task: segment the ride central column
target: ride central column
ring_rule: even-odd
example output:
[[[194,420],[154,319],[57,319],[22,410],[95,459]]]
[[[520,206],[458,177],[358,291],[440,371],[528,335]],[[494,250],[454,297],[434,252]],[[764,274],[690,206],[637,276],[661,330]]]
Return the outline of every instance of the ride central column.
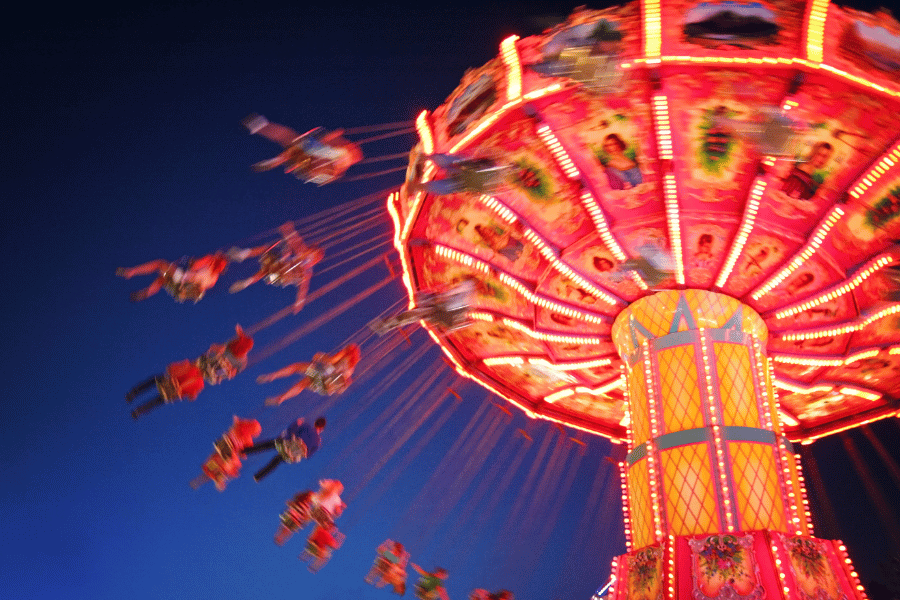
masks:
[[[625,365],[629,418],[628,453],[624,463],[626,530],[630,553],[619,559],[630,561],[628,569],[619,564],[620,574],[630,573],[629,588],[640,584],[648,589],[617,590],[615,598],[658,597],[653,588],[665,598],[697,597],[693,589],[712,599],[730,587],[739,598],[763,592],[765,578],[778,588],[786,581],[769,532],[805,537],[811,534],[797,462],[788,441],[783,438],[766,355],[767,328],[757,313],[730,296],[699,290],[671,290],[641,298],[622,312],[612,327],[612,338]],[[759,572],[760,557],[771,565]],[[633,578],[637,572],[644,573],[643,580]]]

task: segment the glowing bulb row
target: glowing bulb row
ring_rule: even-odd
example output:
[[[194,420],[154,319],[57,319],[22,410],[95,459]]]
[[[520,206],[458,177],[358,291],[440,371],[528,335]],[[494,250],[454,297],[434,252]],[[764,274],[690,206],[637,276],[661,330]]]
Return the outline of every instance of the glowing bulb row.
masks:
[[[626,547],[629,552],[632,550],[633,542],[633,536],[631,518],[631,512],[629,503],[628,484],[626,470],[626,466],[624,462],[618,463],[620,472],[622,495],[623,519],[626,541]]]
[[[474,320],[489,322],[499,322],[505,326],[515,329],[534,339],[551,343],[591,345],[600,345],[604,343],[609,342],[609,338],[585,336],[578,336],[544,333],[536,331],[521,323],[513,319],[506,317],[499,318],[489,313],[475,311],[469,313],[469,317]]]
[[[803,357],[791,355],[772,355],[773,360],[780,363],[803,366],[818,367],[836,367],[849,365],[866,358],[870,358],[876,356],[881,352],[882,348],[872,348],[857,352],[851,355],[845,357],[823,358],[817,358]],[[900,347],[896,349],[900,352]]]
[[[414,291],[411,275],[410,259],[406,248],[401,239],[401,227],[400,223],[401,219],[397,206],[399,202],[399,192],[394,192],[388,195],[387,204],[387,209],[394,225],[394,236],[393,240],[394,246],[400,256],[402,272],[402,282],[408,293],[408,308],[413,308],[413,303]]]
[[[750,233],[753,229],[761,198],[766,185],[764,180],[757,178],[751,190],[748,201],[737,236],[732,246],[727,259],[715,283],[716,287],[722,288],[730,275],[746,243]]]
[[[606,396],[609,391],[623,386],[623,381],[618,378],[608,383],[596,388],[590,388],[586,386],[577,386],[556,392],[545,397],[544,402],[553,403],[561,399],[579,394],[598,396]]]
[[[896,417],[900,418],[900,410],[894,411],[887,411],[881,414],[862,420],[825,430],[821,430],[814,434],[803,439],[801,443],[806,446],[818,439],[836,434],[845,431],[853,429],[887,418]]]
[[[417,117],[415,123],[415,127],[422,144],[422,150],[425,155],[431,155],[434,151],[434,139],[432,131],[428,122],[428,110],[423,110]]]
[[[646,442],[647,454],[647,462],[651,503],[653,510],[655,541],[662,541],[664,527],[662,511],[662,503],[660,499],[660,483],[657,473],[658,468],[656,462],[657,452],[655,441],[660,435],[656,410],[655,389],[649,343],[643,343],[644,380],[646,384],[650,424],[651,439]]]
[[[581,201],[592,220],[597,231],[608,250],[609,250],[618,261],[625,261],[627,256],[613,236],[609,228],[607,220],[602,210],[590,190],[584,189],[581,195]]]
[[[809,387],[798,385],[775,377],[774,383],[777,387],[792,393],[805,394],[810,394],[831,392],[835,387],[832,385],[824,384],[809,386]]]
[[[667,96],[663,94],[657,94],[652,97],[653,112],[656,128],[656,134],[660,159],[667,160],[673,159],[673,149],[671,124]]]
[[[643,4],[644,42],[644,54],[648,57],[659,57],[661,53],[662,37],[661,28],[661,4],[660,0],[644,0]]]
[[[538,135],[550,151],[557,163],[569,179],[573,180],[580,179],[581,176],[579,171],[558,139],[547,124],[543,124],[538,127],[536,131]]]
[[[782,282],[809,259],[818,249],[830,231],[846,212],[841,206],[834,206],[828,215],[818,227],[803,250],[795,256],[789,264],[772,277],[751,295],[754,300],[758,300],[765,294]]]
[[[839,543],[838,550],[845,565],[845,570],[850,577],[855,588],[863,600],[867,600],[868,596],[866,595],[864,587],[861,583],[858,574],[853,567],[852,562],[847,552],[846,546],[842,543]]]
[[[826,70],[842,78],[893,97],[900,97],[900,91],[892,89],[847,72],[825,63],[797,57],[790,58],[784,57],[710,57],[679,55],[672,55],[668,56],[656,56],[644,58],[636,58],[633,62],[637,64],[654,65],[664,63],[729,64],[745,65],[743,64],[761,65],[802,66],[812,69],[821,69]]]
[[[708,337],[704,329],[700,327],[700,343],[706,388],[707,402],[710,418],[710,423],[712,431],[721,491],[727,531],[731,532],[735,530],[734,516],[732,510],[725,456],[725,448],[721,433],[721,428],[716,408],[716,397],[713,389],[710,362],[708,351]]]
[[[791,475],[790,462],[788,457],[793,455],[788,452],[784,438],[778,438],[776,456],[776,463],[782,474],[779,482],[781,487],[784,501],[784,505],[788,508],[790,523],[797,535],[801,535],[803,532],[796,499],[796,494],[793,488],[793,483]]]
[[[756,388],[762,392],[757,395],[758,404],[757,409],[765,428],[774,431],[775,429],[769,405],[769,399],[765,376],[763,369],[770,365],[762,351],[761,344],[756,336],[751,334],[750,336],[753,353],[752,367],[755,378]]]
[[[551,367],[557,370],[564,371],[570,371],[609,366],[614,360],[610,358],[599,359],[569,363],[560,363],[552,362],[542,358],[528,358],[520,356],[501,356],[483,359],[483,363],[487,366],[491,366],[506,365],[517,366],[525,364],[530,364]]]
[[[880,399],[882,395],[880,394],[850,386],[843,386],[838,389],[838,392],[845,395],[855,396],[866,400],[873,401]]]
[[[823,45],[825,24],[829,0],[814,0],[811,7],[809,17],[806,34],[806,50],[807,58],[812,61],[819,62],[823,61]]]
[[[872,264],[861,271],[850,280],[837,288],[826,292],[798,305],[788,308],[783,309],[775,313],[776,318],[782,318],[794,315],[807,310],[825,302],[838,298],[850,292],[875,273],[889,265],[895,262],[895,258],[888,256],[882,256]]]
[[[808,535],[813,536],[814,534],[813,525],[809,503],[808,495],[805,484],[805,479],[802,472],[802,468],[801,455],[795,452],[794,457],[795,469],[797,476],[797,481],[800,487],[802,504],[805,518]]]
[[[593,295],[613,304],[621,304],[612,296],[596,287],[589,281],[569,267],[566,263],[560,260],[556,252],[546,243],[544,239],[531,228],[523,224],[518,216],[510,209],[494,197],[484,195],[480,197],[480,201],[496,213],[506,222],[512,224],[517,222],[522,226],[523,236],[536,247],[541,255],[546,259],[552,268],[563,275],[589,291]]]
[[[822,384],[806,387],[790,383],[776,378],[775,384],[780,388],[793,393],[804,394],[826,393],[835,392],[846,395],[855,396],[866,400],[875,401],[881,398],[883,394],[869,390],[861,389],[857,387],[845,385],[840,387],[836,385]]]
[[[518,292],[531,302],[539,306],[567,316],[597,324],[606,323],[604,319],[598,316],[576,310],[564,305],[556,303],[534,293],[516,279],[505,273],[497,271],[496,275],[498,279]],[[434,248],[438,255],[486,274],[491,274],[494,270],[489,264],[463,252],[448,247],[441,244],[434,244]],[[601,300],[614,300],[608,295],[599,296]]]
[[[522,94],[522,69],[516,45],[516,42],[520,37],[513,35],[504,40],[501,44],[501,54],[502,60],[506,68],[507,80],[507,100],[517,100]]]
[[[481,121],[462,138],[455,143],[450,149],[450,153],[457,153],[468,145],[471,141],[477,137],[511,110],[526,102],[554,93],[562,89],[561,84],[553,84],[525,94],[512,101],[506,103],[493,112],[483,117]]]
[[[891,316],[900,312],[900,304],[895,304],[867,317],[864,319],[851,322],[841,326],[818,330],[794,333],[785,333],[780,336],[786,341],[792,341],[814,339],[825,337],[831,337],[859,331],[863,329],[872,323],[883,318]]]
[[[782,560],[780,556],[779,549],[773,540],[770,545],[772,556],[774,559],[774,563],[775,569],[778,574],[784,596],[784,598],[791,598],[795,597],[791,594],[791,590],[787,583],[786,573],[782,567]]]
[[[669,173],[665,175],[664,181],[666,212],[670,239],[672,247],[672,253],[675,260],[675,271],[676,281],[679,285],[683,285],[685,281],[680,224],[679,216],[680,212],[678,202],[675,178],[674,174]]]
[[[860,178],[855,185],[850,188],[849,194],[857,199],[870,187],[879,179],[886,174],[888,170],[900,161],[900,143],[884,154],[881,160]]]
[[[671,600],[675,600],[677,597],[675,591],[675,576],[676,572],[675,555],[675,538],[674,534],[670,533],[667,540],[666,553],[668,557],[668,569],[666,573],[666,578],[668,583],[667,588],[669,593],[668,598]]]

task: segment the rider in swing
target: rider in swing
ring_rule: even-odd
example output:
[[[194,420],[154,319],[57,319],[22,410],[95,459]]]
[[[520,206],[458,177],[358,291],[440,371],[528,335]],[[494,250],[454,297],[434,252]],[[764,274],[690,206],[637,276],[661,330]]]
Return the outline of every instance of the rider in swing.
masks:
[[[276,157],[255,164],[252,168],[257,171],[266,171],[286,164],[285,171],[306,182],[321,185],[331,182],[343,175],[348,168],[362,159],[362,153],[358,145],[343,138],[340,130],[329,132],[320,127],[301,135],[289,127],[269,122],[265,117],[253,113],[242,122],[251,134],[258,134],[282,146],[284,150]]]
[[[130,268],[120,268],[115,272],[118,276],[129,279],[137,275],[148,275],[156,273],[158,277],[146,288],[131,294],[131,301],[142,301],[164,289],[178,302],[190,300],[196,303],[202,298],[206,291],[212,288],[217,282],[219,277],[227,267],[229,261],[225,254],[218,252],[204,257],[188,259],[184,265],[159,259]]]
[[[258,257],[260,268],[255,274],[248,278],[234,283],[228,290],[232,293],[238,292],[263,279],[269,284],[283,287],[296,286],[297,292],[294,308],[295,313],[300,311],[305,303],[314,266],[324,258],[324,251],[320,248],[306,244],[296,231],[291,223],[286,223],[279,228],[282,238],[279,242],[247,249],[232,248],[228,254],[233,261],[240,262],[251,257]]]
[[[406,569],[409,559],[409,554],[401,543],[389,539],[382,543],[377,550],[378,554],[372,567],[365,579],[367,583],[372,584],[379,588],[390,584],[395,594],[402,596],[405,594],[407,576]]]
[[[195,490],[208,481],[213,481],[218,491],[224,491],[228,481],[238,477],[242,464],[243,450],[253,444],[253,439],[261,433],[261,425],[257,420],[249,419],[240,419],[235,416],[231,427],[218,439],[214,443],[214,451],[207,460],[202,467],[203,473],[191,481],[191,485]]]
[[[319,448],[321,444],[321,433],[325,428],[327,423],[325,417],[319,417],[311,427],[303,418],[298,418],[296,422],[290,425],[279,437],[243,448],[243,454],[250,454],[274,449],[278,452],[267,464],[254,475],[254,480],[259,482],[279,465],[283,462],[294,463],[310,458]]]
[[[308,387],[313,391],[322,395],[332,395],[344,392],[352,381],[352,374],[360,358],[360,350],[356,344],[349,344],[337,353],[330,355],[323,353],[317,353],[311,362],[300,362],[289,365],[273,373],[262,375],[257,378],[257,383],[267,383],[279,378],[295,375],[304,375],[301,379],[281,395],[267,398],[265,404],[269,406],[276,406],[291,398],[296,396]]]

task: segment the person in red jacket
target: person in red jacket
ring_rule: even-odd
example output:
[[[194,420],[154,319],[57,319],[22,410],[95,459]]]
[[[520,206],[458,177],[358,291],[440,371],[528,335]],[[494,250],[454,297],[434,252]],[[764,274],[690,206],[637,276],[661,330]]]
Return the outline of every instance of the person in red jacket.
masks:
[[[306,549],[298,558],[309,563],[308,567],[311,572],[315,573],[330,560],[333,551],[341,546],[344,536],[339,532],[334,524],[320,524],[313,530],[308,539]]]
[[[203,474],[191,481],[191,485],[195,490],[208,481],[213,481],[219,491],[224,491],[228,481],[237,478],[242,465],[241,461],[243,457],[242,451],[253,444],[253,439],[261,434],[261,424],[255,419],[241,419],[235,416],[231,427],[219,439],[214,442],[214,451],[203,465]]]
[[[202,373],[196,364],[187,359],[169,365],[164,373],[154,376],[132,388],[126,395],[126,401],[131,402],[141,394],[155,387],[158,393],[155,397],[134,409],[131,414],[134,419],[166,403],[170,403],[187,399],[191,401],[195,400],[204,387],[204,379]]]
[[[332,395],[344,392],[352,381],[352,375],[356,366],[360,359],[360,351],[357,345],[351,343],[335,354],[317,353],[311,362],[300,362],[289,365],[273,373],[262,375],[257,378],[257,383],[267,383],[279,378],[295,375],[304,375],[301,379],[285,392],[280,395],[265,399],[265,405],[279,405],[286,400],[296,396],[308,387],[313,391],[322,395]]]
[[[235,326],[236,336],[224,345],[218,344],[212,344],[207,352],[197,359],[197,365],[203,374],[204,379],[211,385],[216,385],[222,381],[232,379],[247,366],[247,355],[254,345],[253,338],[245,334],[240,325]]]
[[[225,254],[218,252],[213,254],[188,260],[185,267],[176,262],[171,262],[160,259],[130,268],[120,268],[115,272],[118,276],[129,279],[137,275],[145,275],[158,274],[157,278],[146,288],[131,294],[131,300],[137,302],[145,299],[164,289],[179,303],[186,300],[199,301],[207,291],[217,283],[219,277],[227,267],[229,262]]]

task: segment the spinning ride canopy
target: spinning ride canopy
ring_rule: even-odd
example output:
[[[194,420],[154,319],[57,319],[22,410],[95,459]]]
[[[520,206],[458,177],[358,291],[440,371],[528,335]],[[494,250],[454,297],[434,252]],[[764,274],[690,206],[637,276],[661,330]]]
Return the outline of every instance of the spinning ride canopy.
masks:
[[[467,278],[477,282],[471,327],[445,334],[430,330],[460,371],[532,414],[624,441],[627,423],[621,361],[612,342],[612,324],[625,306],[660,289],[708,290],[740,300],[738,312],[698,327],[740,329],[744,317],[758,312],[768,330],[766,346],[786,437],[801,442],[896,413],[900,365],[900,305],[884,302],[897,287],[887,267],[900,263],[900,83],[900,25],[891,19],[816,2],[644,2],[598,11],[581,11],[545,35],[503,41],[500,56],[466,76],[444,105],[417,120],[421,141],[414,150],[405,186],[388,200],[408,291],[442,289]],[[429,194],[418,185],[447,175],[425,157],[439,152],[486,159],[512,167],[502,186],[485,193]],[[639,275],[621,276],[616,267],[648,247],[664,248],[673,255],[674,273],[651,288]],[[776,157],[771,132],[758,124],[773,114],[794,128]],[[656,325],[674,332],[688,326],[683,309],[673,300],[670,320]]]

